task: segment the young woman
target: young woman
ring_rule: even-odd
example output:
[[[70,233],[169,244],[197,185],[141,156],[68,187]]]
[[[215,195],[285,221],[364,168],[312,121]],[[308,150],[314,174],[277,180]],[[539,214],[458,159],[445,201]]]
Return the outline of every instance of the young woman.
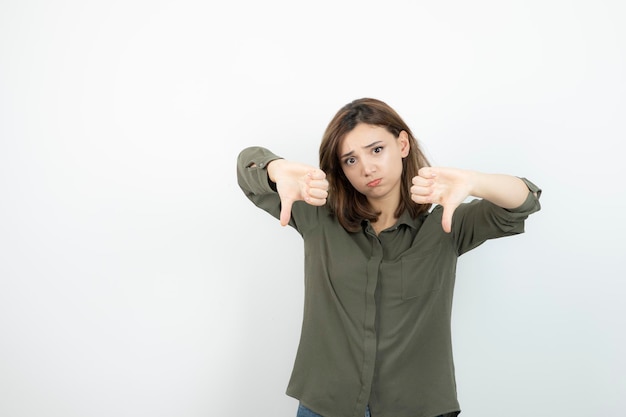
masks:
[[[305,300],[301,338],[287,394],[301,401],[297,416],[352,417],[411,417],[457,416],[460,410],[457,398],[451,342],[451,310],[457,257],[490,239],[522,233],[525,219],[539,208],[540,190],[528,180],[512,176],[430,166],[408,126],[390,106],[376,99],[364,98],[352,102],[340,109],[326,129],[320,147],[319,168],[283,159],[261,147],[246,148],[238,157],[238,181],[246,196],[256,205],[297,230],[303,236],[305,255]]]

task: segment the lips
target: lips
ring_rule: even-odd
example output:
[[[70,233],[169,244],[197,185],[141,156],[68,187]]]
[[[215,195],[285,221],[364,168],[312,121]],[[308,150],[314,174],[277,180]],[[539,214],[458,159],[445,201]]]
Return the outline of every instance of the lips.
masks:
[[[379,178],[379,179],[374,180],[368,183],[367,184],[368,187],[375,187],[379,185],[381,183],[382,179]]]

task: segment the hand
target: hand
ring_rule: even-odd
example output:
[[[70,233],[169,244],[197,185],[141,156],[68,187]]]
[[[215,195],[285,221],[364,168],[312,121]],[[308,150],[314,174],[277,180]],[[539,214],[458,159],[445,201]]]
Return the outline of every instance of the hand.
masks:
[[[276,185],[281,202],[280,224],[285,227],[290,221],[292,204],[296,201],[304,201],[309,204],[316,206],[321,206],[325,204],[328,193],[328,182],[326,179],[326,174],[318,168],[303,164],[282,159],[278,159],[269,163],[267,168],[269,177]]]
[[[469,171],[451,168],[435,167],[425,167],[420,169],[417,176],[412,179],[411,196],[413,201],[419,204],[438,204],[443,206],[442,227],[446,233],[450,234],[453,214],[457,207],[471,194],[473,173]]]

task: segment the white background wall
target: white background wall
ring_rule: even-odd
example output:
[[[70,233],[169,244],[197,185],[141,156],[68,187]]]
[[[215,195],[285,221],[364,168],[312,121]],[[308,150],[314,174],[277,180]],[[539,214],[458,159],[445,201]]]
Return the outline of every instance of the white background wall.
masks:
[[[139,1],[11,1],[0,2],[0,415],[9,417],[40,416],[178,416],[294,416],[297,402],[284,394],[299,336],[302,305],[302,246],[298,235],[249,203],[235,184],[235,157],[244,146],[261,144],[286,157],[315,165],[320,136],[335,111],[353,99],[371,95],[392,105],[412,127],[434,164],[527,176],[544,188],[543,210],[529,219],[525,235],[488,243],[460,259],[453,325],[459,395],[465,417],[597,416],[624,412],[626,385],[626,269],[623,263],[626,198],[624,155],[626,100],[626,7],[621,0],[443,1]]]

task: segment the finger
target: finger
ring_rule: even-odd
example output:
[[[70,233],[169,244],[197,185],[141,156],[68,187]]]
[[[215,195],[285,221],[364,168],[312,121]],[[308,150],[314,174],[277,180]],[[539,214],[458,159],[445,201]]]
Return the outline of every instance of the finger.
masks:
[[[326,198],[328,198],[328,194],[326,191],[322,190],[310,190],[306,197],[303,200],[310,204],[314,204],[314,200],[322,200],[326,201]]]
[[[308,204],[316,206],[321,206],[325,204],[326,204],[327,200],[326,198],[317,198],[307,197],[305,200]]]
[[[418,204],[432,204],[433,202],[431,197],[429,196],[422,196],[414,194],[412,194],[411,197],[412,201],[413,201]]]
[[[418,204],[432,204],[434,201],[434,191],[432,186],[413,185],[410,189],[411,195],[411,199]],[[414,182],[422,182],[415,179],[414,178]]]
[[[419,196],[428,196],[433,194],[433,188],[428,186],[419,186],[415,185],[410,188],[411,193],[416,195]]]
[[[419,169],[418,174],[420,177],[425,178],[433,178],[437,176],[436,170],[432,167],[423,167]]]
[[[281,201],[280,223],[282,226],[286,226],[289,223],[291,215],[291,210],[293,202],[290,200],[286,200],[288,201]]]
[[[322,170],[318,169],[314,170],[313,170],[308,173],[309,178],[313,179],[314,180],[323,180],[326,178],[326,174]]]
[[[457,206],[451,206],[447,205],[443,208],[442,220],[442,224],[443,230],[447,233],[451,233],[453,215],[455,210]]]
[[[327,188],[324,183],[325,180],[321,180],[323,188],[318,188],[307,186],[304,197],[305,202],[312,205],[319,206],[326,204],[326,200],[328,196]]]
[[[309,181],[306,188],[308,193],[315,193],[314,197],[326,197],[326,194],[328,194],[328,181],[324,180],[316,180],[314,181]]]
[[[427,187],[433,185],[434,183],[433,179],[420,176],[416,176],[412,178],[412,184],[416,186]]]
[[[328,190],[329,186],[329,184],[327,180],[323,179],[319,180],[310,179],[307,181],[307,185],[312,189],[315,189]]]

